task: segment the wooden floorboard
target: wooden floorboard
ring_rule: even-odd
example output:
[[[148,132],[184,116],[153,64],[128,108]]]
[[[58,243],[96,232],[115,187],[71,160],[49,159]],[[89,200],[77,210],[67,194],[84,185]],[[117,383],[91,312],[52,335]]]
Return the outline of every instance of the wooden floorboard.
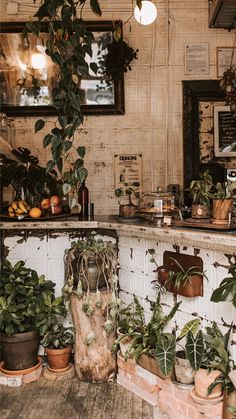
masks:
[[[38,381],[30,384],[25,384],[20,387],[9,387],[0,385],[0,418],[3,419],[153,419],[153,407],[133,394],[127,391],[115,382],[98,384],[94,384],[81,382],[76,378],[67,380],[62,382],[54,382],[46,380],[41,377]]]

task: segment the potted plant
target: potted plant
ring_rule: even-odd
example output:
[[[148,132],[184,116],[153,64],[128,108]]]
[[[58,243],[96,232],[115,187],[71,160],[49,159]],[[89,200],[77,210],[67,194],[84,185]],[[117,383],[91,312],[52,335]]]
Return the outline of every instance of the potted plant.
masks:
[[[184,267],[177,258],[181,255],[177,253],[176,257],[166,256],[164,255],[165,264],[161,266],[157,265],[154,255],[155,253],[154,249],[148,249],[148,253],[151,255],[150,262],[155,263],[157,267],[154,272],[158,273],[157,274],[157,278],[151,282],[158,287],[164,287],[167,291],[187,297],[203,296],[203,278],[207,278],[205,273],[201,270],[200,266],[194,266]],[[189,264],[187,260],[185,265]]]
[[[21,370],[29,368],[37,363],[37,354],[40,337],[44,335],[48,329],[58,322],[58,316],[65,316],[66,314],[64,303],[61,297],[55,297],[55,284],[51,281],[45,279],[43,275],[39,277],[36,271],[26,267],[24,262],[20,261],[13,265],[6,259],[2,261],[0,269],[0,321],[1,341],[4,364],[5,368],[9,370]]]
[[[63,288],[63,294],[66,300],[70,305],[74,327],[76,332],[75,339],[75,371],[80,380],[96,382],[106,381],[115,375],[116,367],[116,358],[112,351],[112,347],[116,336],[116,316],[118,309],[118,301],[117,297],[118,283],[117,269],[118,265],[117,250],[116,244],[100,239],[96,239],[94,234],[72,243],[71,248],[66,251],[65,258],[65,284]]]
[[[223,375],[227,376],[230,369],[230,365],[231,361],[229,355],[228,348],[227,350],[231,327],[229,330],[224,336],[214,321],[211,327],[206,327],[206,335],[200,330],[195,337],[191,332],[188,333],[187,338],[186,349],[189,361],[195,372],[195,396],[201,398],[207,398],[211,399],[218,398],[222,395],[222,383],[218,379]]]
[[[192,218],[201,219],[205,219],[209,218],[209,212],[211,203],[210,198],[210,192],[213,185],[212,178],[208,171],[199,174],[200,180],[194,180],[190,183],[189,190],[190,195],[192,200],[192,209],[191,214]]]
[[[219,182],[214,187],[214,189],[211,195],[212,199],[212,220],[211,220],[213,224],[229,224],[230,220],[229,219],[229,215],[232,211],[232,198],[230,198],[230,194],[228,191],[227,187],[227,183],[223,183],[223,184]]]
[[[41,343],[45,350],[46,356],[47,354],[48,368],[51,370],[56,371],[60,370],[60,371],[69,369],[70,364],[69,363],[72,350],[72,346],[74,342],[74,328],[70,327],[66,327],[59,323],[53,326],[43,337]]]
[[[227,277],[222,280],[218,288],[216,288],[213,292],[211,296],[211,301],[215,302],[219,302],[230,301],[234,306],[236,309],[236,265],[230,265],[228,271],[230,276]]]
[[[139,193],[138,188],[140,187],[140,183],[138,182],[134,182],[130,184],[128,183],[124,183],[124,187],[115,189],[115,195],[119,198],[124,196],[124,197],[128,198],[128,204],[121,204],[121,200],[118,200],[119,204],[119,216],[122,217],[135,217],[137,210],[137,205],[133,204],[132,197],[138,199],[139,197]]]

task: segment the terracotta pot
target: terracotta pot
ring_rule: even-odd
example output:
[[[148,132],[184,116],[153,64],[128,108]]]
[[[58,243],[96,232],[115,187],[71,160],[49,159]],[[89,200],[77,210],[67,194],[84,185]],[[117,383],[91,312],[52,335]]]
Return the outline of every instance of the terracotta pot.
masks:
[[[129,353],[130,350],[133,342],[133,338],[129,337],[130,336],[125,336],[121,329],[122,328],[118,328],[117,330],[117,334],[120,339],[121,337],[121,340],[119,342],[121,354],[125,359],[125,357],[132,358],[132,355],[130,354]],[[122,337],[123,335],[123,339]]]
[[[183,351],[178,351],[176,354],[175,366],[174,367],[176,379],[179,382],[185,384],[192,384],[194,381],[194,372],[190,364],[189,360],[185,358],[185,352]]]
[[[163,379],[171,379],[169,378],[173,377],[173,368],[166,377],[160,370],[158,363],[156,359],[150,355],[145,354],[141,354],[137,361],[137,364],[143,368],[156,375]]]
[[[185,285],[181,286],[177,289],[172,282],[173,281],[169,281],[169,276],[168,272],[170,272],[163,266],[162,266],[158,268],[158,282],[166,287],[167,291],[180,295],[191,298],[198,296],[203,296],[203,277],[199,275],[197,275],[191,276],[191,281],[188,281]]]
[[[55,349],[45,348],[45,350],[47,357],[48,365],[50,369],[55,370],[61,370],[66,368],[69,367],[69,362],[72,349],[70,345],[68,347],[60,349]]]
[[[1,339],[2,351],[4,363],[4,367],[8,370],[22,370],[30,368],[38,363],[37,356],[40,338],[37,331],[31,331],[29,332],[14,334],[10,336],[1,333]]]
[[[227,392],[224,393],[223,406],[223,414],[222,418],[225,419],[235,419],[235,415],[231,413],[228,409],[228,407],[234,407],[236,410],[236,390],[235,390],[229,394],[225,393]]]
[[[205,205],[192,204],[191,209],[191,217],[193,218],[204,219],[209,218],[209,210],[207,206]]]
[[[120,205],[119,208],[119,216],[122,217],[135,217],[136,215],[137,207],[135,205],[131,204],[132,205]]]
[[[222,199],[213,199],[212,218],[213,216],[212,222],[217,224],[217,223],[221,224],[223,223],[228,224],[229,216],[229,215],[232,210],[232,199],[226,199],[220,200]]]
[[[209,372],[208,371],[207,369],[200,368],[195,374],[194,380],[195,382],[195,392],[198,397],[211,399],[220,397],[222,393],[222,387],[220,384],[214,387],[214,388],[210,394],[208,396],[208,389],[209,385],[213,383],[217,377],[218,378],[221,374],[222,373],[218,370],[214,370]]]

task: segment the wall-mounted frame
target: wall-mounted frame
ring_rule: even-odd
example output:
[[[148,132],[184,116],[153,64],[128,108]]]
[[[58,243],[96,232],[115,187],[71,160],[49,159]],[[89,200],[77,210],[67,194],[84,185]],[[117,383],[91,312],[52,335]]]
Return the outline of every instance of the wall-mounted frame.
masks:
[[[33,34],[29,34],[30,38],[30,50],[22,35],[22,31],[25,26],[26,22],[1,22],[0,29],[0,98],[1,112],[11,116],[39,116],[56,115],[57,113],[50,100],[51,90],[54,86],[57,78],[56,67],[46,55],[42,46]],[[81,104],[81,109],[84,115],[107,115],[124,114],[125,110],[124,99],[124,79],[114,82],[112,87],[108,87],[104,89],[99,88],[102,79],[91,73],[89,79],[81,81],[81,88],[85,90],[85,104]],[[94,33],[95,41],[92,46],[93,52],[92,62],[98,59],[98,49],[102,42],[106,45],[113,41],[112,33],[114,29],[114,25],[112,21],[102,21],[98,22],[86,21],[86,28]],[[44,57],[38,65],[37,60],[33,64],[32,52],[37,53],[33,56],[44,55]],[[39,79],[40,87],[40,94],[35,95],[35,90]],[[42,35],[45,39],[47,34],[45,29],[45,33]],[[102,53],[105,54],[105,48]]]
[[[138,182],[141,186],[136,190],[140,192],[142,191],[142,154],[114,154],[114,172],[115,188],[123,188],[125,183],[131,186],[134,182]]]
[[[236,51],[234,51],[234,55],[233,52],[233,48],[231,47],[217,47],[216,53],[217,57],[216,56],[217,68],[217,78],[222,78],[223,76],[224,71],[231,67],[230,66],[232,58],[232,53],[233,54],[233,61],[232,64],[235,68],[236,64]]]
[[[207,164],[201,163],[200,158],[199,138],[200,116],[201,118],[199,106],[200,102],[205,102],[214,101],[218,105],[226,100],[223,92],[220,88],[220,84],[219,80],[190,80],[182,82],[183,88],[183,149],[184,153],[183,157],[184,171],[184,180],[183,184],[185,192],[189,187],[191,180],[199,178],[199,172],[209,169],[213,177],[214,181],[223,181],[224,177],[224,167],[219,164],[220,157],[212,160]],[[185,201],[188,205],[189,199],[187,192],[185,195]]]
[[[214,153],[216,157],[236,157],[236,120],[233,115],[231,111],[229,106],[214,106]]]

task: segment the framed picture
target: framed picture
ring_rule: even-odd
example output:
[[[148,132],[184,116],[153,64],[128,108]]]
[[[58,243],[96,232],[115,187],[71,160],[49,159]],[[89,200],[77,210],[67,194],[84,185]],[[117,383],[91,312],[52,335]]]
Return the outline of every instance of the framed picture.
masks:
[[[209,74],[210,69],[209,62],[209,43],[201,42],[197,43],[189,43],[185,44],[185,74]]]
[[[231,67],[230,66],[232,58],[232,53],[233,55],[233,60],[232,64],[235,68],[236,64],[236,51],[233,52],[233,48],[231,47],[217,47],[217,78],[222,78],[223,76],[224,71]]]
[[[236,119],[233,115],[231,111],[229,106],[215,106],[214,109],[214,153],[216,157],[236,157]]]
[[[142,191],[142,154],[115,154],[114,159],[115,186],[115,188],[122,188],[126,182],[126,184],[131,185],[135,182],[138,182],[140,185],[140,187],[136,189],[140,192]]]
[[[37,37],[31,33],[28,34],[29,42],[23,37],[22,32],[27,22],[1,22],[0,27],[0,101],[1,111],[11,116],[36,116],[57,115],[57,111],[52,105],[52,90],[56,86],[58,75],[58,68],[45,53],[45,41],[47,38],[47,27],[45,24],[45,31]],[[85,97],[81,109],[84,115],[89,115],[124,114],[124,79],[113,82],[111,86],[102,81],[102,69],[100,68],[97,74],[93,73],[90,67],[89,77],[81,79],[80,89],[83,90]],[[94,37],[92,44],[92,58],[87,54],[85,57],[88,64],[92,61],[97,63],[99,68],[101,60],[106,54],[108,45],[114,42],[113,37],[114,23],[111,21],[102,21],[96,22],[86,21],[86,28],[93,33]]]

